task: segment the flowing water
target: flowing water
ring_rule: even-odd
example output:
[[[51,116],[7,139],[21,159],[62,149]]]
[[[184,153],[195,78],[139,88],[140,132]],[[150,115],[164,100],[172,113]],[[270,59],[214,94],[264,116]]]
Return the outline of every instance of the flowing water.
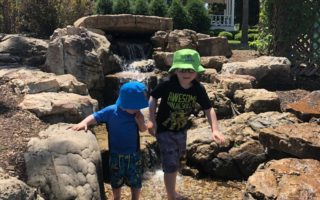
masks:
[[[210,200],[214,199],[221,200],[238,200],[242,199],[242,192],[245,187],[245,182],[235,181],[225,181],[215,180],[207,178],[202,179],[198,179],[188,176],[184,176],[179,174],[177,178],[177,191],[182,194],[185,198],[183,199],[198,200]],[[163,172],[159,169],[154,170],[146,170],[144,174],[144,178],[141,193],[141,200],[159,200],[166,199],[166,194],[163,179]],[[95,126],[95,133],[101,149],[107,149],[107,142],[106,131],[104,126]],[[130,187],[124,186],[122,189],[122,199],[127,200],[131,199]],[[106,195],[108,199],[112,199],[112,192],[110,184],[105,183],[105,189]],[[152,140],[143,134],[142,133],[141,143]]]
[[[180,199],[201,200],[211,200],[215,199],[220,200],[238,200],[242,199],[242,192],[245,186],[245,182],[227,181],[219,181],[208,179],[197,179],[187,176],[178,175],[177,180],[177,190],[184,198]],[[163,173],[161,170],[157,170],[153,172],[146,172],[141,192],[141,200],[159,200],[166,199],[166,194],[163,179]],[[125,186],[122,189],[122,199],[128,200],[131,199],[131,195],[129,187]],[[105,189],[108,199],[112,199],[112,193],[110,184],[105,184]]]

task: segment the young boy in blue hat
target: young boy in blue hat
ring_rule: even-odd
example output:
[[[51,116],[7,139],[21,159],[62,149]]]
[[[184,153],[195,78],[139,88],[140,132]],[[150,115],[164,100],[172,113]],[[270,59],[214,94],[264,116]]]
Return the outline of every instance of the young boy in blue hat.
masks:
[[[148,107],[148,103],[145,84],[133,81],[126,83],[121,87],[119,96],[115,104],[108,106],[101,110],[90,115],[77,124],[70,128],[77,131],[82,130],[87,130],[89,125],[92,125],[98,123],[106,123],[109,136],[109,164],[111,179],[111,183],[113,194],[115,200],[121,199],[121,187],[125,184],[132,188],[131,189],[132,199],[135,200],[139,199],[141,187],[142,177],[141,159],[139,137],[139,131],[143,132],[147,130],[144,117],[140,110],[143,108]]]
[[[154,125],[151,129],[149,129],[150,134],[155,135],[160,148],[162,162],[162,166],[164,173],[164,181],[168,197],[169,200],[177,199],[180,195],[175,191],[177,173],[180,166],[180,158],[186,153],[186,131],[188,118],[194,109],[197,102],[204,110],[206,116],[211,127],[212,135],[212,139],[219,143],[223,143],[225,140],[224,136],[218,131],[217,118],[205,89],[200,82],[196,80],[197,74],[206,71],[200,64],[200,56],[197,51],[190,49],[183,49],[175,52],[173,58],[173,65],[169,70],[172,74],[169,80],[163,82],[156,86],[154,90],[151,93],[149,104],[149,110],[150,116],[149,118]],[[158,111],[156,116],[157,101],[160,97],[161,100]]]

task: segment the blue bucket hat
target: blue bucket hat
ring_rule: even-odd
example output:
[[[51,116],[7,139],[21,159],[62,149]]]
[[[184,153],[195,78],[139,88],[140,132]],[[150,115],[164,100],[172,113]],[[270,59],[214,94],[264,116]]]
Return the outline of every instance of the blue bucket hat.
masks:
[[[115,104],[123,109],[132,109],[136,110],[148,107],[148,102],[146,94],[146,86],[142,83],[134,81],[123,84],[120,89],[119,96]]]

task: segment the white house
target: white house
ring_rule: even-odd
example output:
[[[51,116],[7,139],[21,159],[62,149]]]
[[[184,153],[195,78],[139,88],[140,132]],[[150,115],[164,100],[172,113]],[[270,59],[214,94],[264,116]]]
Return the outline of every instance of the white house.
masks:
[[[207,7],[214,3],[223,4],[225,5],[224,9],[222,12],[214,13],[210,15],[211,19],[211,29],[224,29],[228,31],[236,30],[235,29],[234,19],[235,15],[234,13],[235,7],[235,0],[205,0],[206,6]]]

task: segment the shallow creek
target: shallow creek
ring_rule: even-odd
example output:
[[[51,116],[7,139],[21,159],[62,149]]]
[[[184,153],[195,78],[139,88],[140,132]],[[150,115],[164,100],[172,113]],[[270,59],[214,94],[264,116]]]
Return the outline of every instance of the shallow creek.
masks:
[[[245,186],[245,182],[226,181],[226,182],[204,179],[197,180],[191,177],[179,175],[177,179],[177,189],[184,198],[180,199],[197,200],[238,200],[242,199],[242,191]],[[146,172],[146,178],[143,182],[143,186],[141,192],[141,200],[159,200],[166,199],[166,194],[164,185],[163,180],[163,174],[161,170],[158,170],[154,172]],[[122,199],[128,200],[131,199],[130,192],[130,188],[125,186],[122,190]],[[105,189],[108,199],[112,199],[112,193],[111,188],[109,184],[105,184]]]
[[[231,181],[224,181],[209,179],[210,178],[202,179],[196,179],[192,177],[188,176],[179,175],[177,178],[177,191],[185,197],[182,199],[195,200],[210,200],[214,199],[225,200],[238,200],[242,199],[242,192],[245,187],[245,182]],[[141,200],[159,200],[166,199],[166,194],[163,179],[163,173],[161,169],[157,169],[159,170],[147,171],[144,173],[144,177],[143,184],[141,192]],[[107,140],[105,127],[101,125],[94,128],[95,133],[101,149],[107,149]],[[122,188],[122,199],[125,200],[131,199],[130,188],[126,186]],[[110,184],[104,183],[106,195],[108,199],[112,199],[112,192]],[[141,144],[144,141],[152,140],[149,136],[141,135]]]

